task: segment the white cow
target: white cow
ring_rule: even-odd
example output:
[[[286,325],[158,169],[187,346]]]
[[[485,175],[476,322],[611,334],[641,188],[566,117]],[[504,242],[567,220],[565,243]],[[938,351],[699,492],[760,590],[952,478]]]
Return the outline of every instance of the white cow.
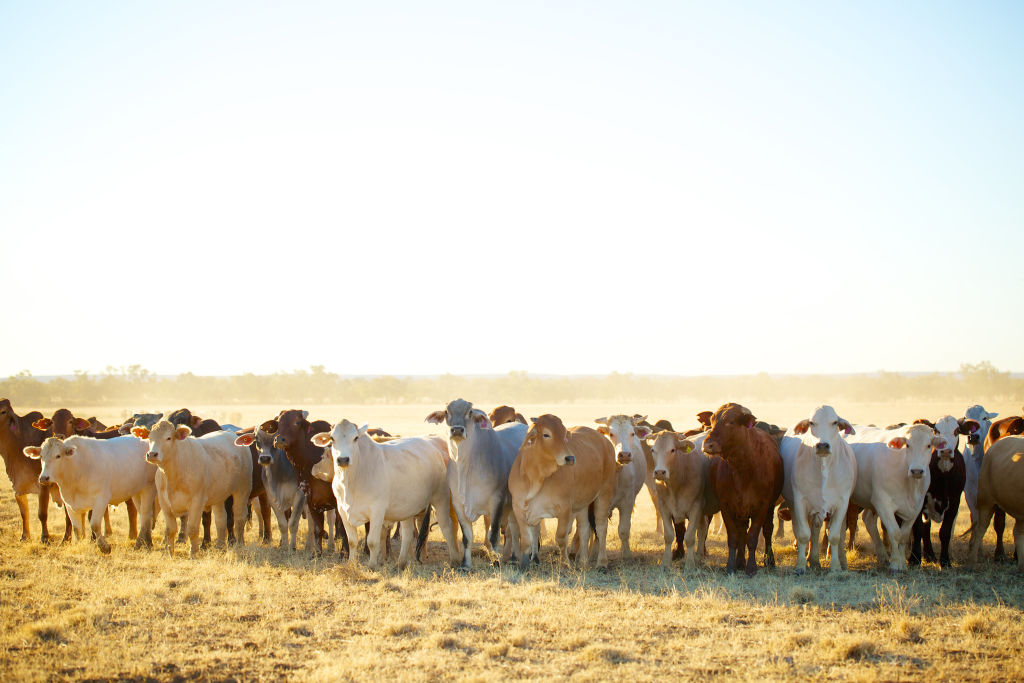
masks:
[[[857,477],[851,501],[865,509],[864,520],[880,562],[889,562],[890,571],[896,572],[906,569],[906,552],[913,524],[921,511],[930,482],[930,462],[933,448],[946,449],[946,442],[927,425],[917,424],[890,430],[856,425],[856,433],[846,439],[853,448],[857,461]],[[880,539],[876,518],[881,521],[889,537],[890,551],[888,557]]]
[[[190,557],[195,557],[200,548],[200,530],[203,511],[211,511],[217,529],[217,545],[223,545],[227,539],[225,500],[233,495],[234,530],[237,544],[243,545],[248,500],[252,484],[252,459],[249,447],[234,445],[235,433],[217,431],[197,438],[191,436],[191,429],[184,425],[176,426],[165,419],[154,425],[151,431],[144,427],[132,427],[132,434],[141,439],[148,439],[149,450],[144,457],[159,468],[155,478],[158,498],[166,521],[165,543],[169,553],[173,556],[177,526],[177,516],[187,515],[186,534],[190,541]]]
[[[616,492],[609,508],[609,518],[613,509],[617,509],[619,513],[618,531],[621,547],[622,558],[631,558],[632,554],[629,544],[631,528],[631,519],[637,495],[647,480],[647,461],[642,442],[652,433],[649,428],[639,424],[645,420],[646,416],[613,415],[596,419],[597,431],[609,438],[614,446],[617,466],[617,477]]]
[[[832,558],[830,568],[833,573],[848,569],[843,534],[846,528],[846,513],[857,479],[858,467],[853,448],[844,439],[843,435],[854,435],[854,429],[850,423],[837,415],[833,407],[825,405],[817,408],[810,417],[797,423],[783,439],[780,448],[785,473],[783,496],[790,506],[794,531],[797,541],[797,556],[795,573],[801,575],[806,571],[808,558],[808,543],[810,543],[810,565],[817,569],[820,565],[820,527],[829,516],[828,539]]]
[[[94,511],[90,525],[101,553],[110,553],[110,545],[103,533],[103,521],[108,505],[118,505],[131,498],[141,513],[141,525],[135,548],[152,544],[151,531],[155,492],[154,479],[156,468],[146,463],[144,457],[145,447],[132,437],[120,437],[104,440],[75,435],[62,440],[56,437],[47,438],[41,446],[24,448],[25,456],[43,461],[39,480],[41,484],[57,483],[78,540],[85,537],[85,521],[88,511]]]
[[[964,497],[970,511],[972,526],[977,523],[978,517],[977,499],[978,485],[978,479],[985,451],[985,441],[994,418],[998,416],[998,413],[986,411],[981,405],[974,405],[967,409],[964,418],[959,421],[961,426],[960,432],[967,435],[965,447],[963,453],[966,477],[964,489]],[[965,427],[964,422],[973,421],[978,423],[977,430],[971,425]]]
[[[338,510],[351,543],[358,538],[358,527],[368,523],[367,543],[369,551],[369,566],[377,569],[380,565],[382,534],[386,526],[397,522],[401,524],[401,547],[398,565],[403,568],[408,564],[410,549],[415,533],[415,518],[429,505],[433,506],[438,523],[447,544],[452,564],[457,563],[461,552],[454,534],[451,512],[451,495],[447,478],[447,443],[439,437],[410,437],[379,443],[366,434],[367,425],[358,428],[347,420],[341,420],[330,431],[312,435],[311,440],[314,445],[330,449],[313,469],[312,474],[321,479],[330,478],[338,505]],[[356,564],[358,552],[352,551],[349,562]]]
[[[663,529],[665,544],[662,566],[669,566],[672,560],[672,544],[675,539],[675,523],[686,521],[686,530],[682,540],[685,544],[684,566],[688,569],[694,568],[703,560],[710,519],[719,509],[719,501],[709,482],[708,474],[711,460],[702,453],[702,446],[707,432],[696,435],[692,441],[680,434],[669,431],[660,431],[651,438],[654,463],[653,476],[656,483],[657,504],[664,522]]]

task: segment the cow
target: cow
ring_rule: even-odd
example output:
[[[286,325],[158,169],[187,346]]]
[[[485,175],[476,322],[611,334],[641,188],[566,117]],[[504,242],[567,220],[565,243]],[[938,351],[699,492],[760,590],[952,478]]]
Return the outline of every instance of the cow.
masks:
[[[617,464],[617,479],[616,492],[610,505],[609,512],[617,509],[619,514],[618,530],[622,558],[632,558],[632,552],[629,544],[632,518],[636,497],[648,478],[648,463],[644,447],[646,438],[652,433],[651,428],[638,424],[644,420],[622,414],[599,418],[594,421],[598,424],[597,431],[608,437],[613,445]]]
[[[647,438],[652,447],[654,462],[653,476],[657,484],[657,504],[662,518],[671,522],[663,526],[665,549],[662,560],[662,566],[668,566],[675,557],[671,547],[674,539],[680,546],[685,542],[684,564],[687,569],[695,568],[706,554],[706,542],[710,517],[719,511],[719,501],[710,484],[709,471],[711,460],[701,451],[706,434],[700,434],[692,440],[672,431],[662,430]],[[678,532],[680,525],[684,531],[681,538]]]
[[[252,483],[252,461],[250,449],[234,445],[234,433],[219,431],[193,438],[190,427],[161,420],[150,430],[144,427],[132,427],[133,436],[149,441],[149,449],[145,456],[146,460],[160,468],[155,477],[157,492],[166,522],[165,543],[169,554],[173,556],[177,530],[177,516],[187,515],[187,536],[190,541],[190,557],[195,557],[200,549],[199,529],[203,511],[211,510],[217,529],[217,545],[227,542],[224,502],[229,496],[233,497],[235,535],[236,543],[244,545],[245,510]]]
[[[274,446],[274,437],[258,427],[252,431],[237,435],[235,442],[238,445],[252,447],[258,452],[257,464],[269,504],[276,516],[280,532],[280,548],[296,551],[298,528],[305,504],[305,495],[299,486],[296,472],[283,450]],[[306,547],[313,548],[312,525],[310,525],[311,534]]]
[[[1015,518],[1013,533],[1018,570],[1024,572],[1024,436],[1004,436],[987,448],[982,464],[978,481],[978,518],[972,529],[969,551],[969,565],[976,566],[981,544],[996,505]]]
[[[597,431],[583,426],[566,429],[561,419],[549,413],[532,419],[531,424],[510,471],[509,488],[520,533],[520,568],[526,570],[531,560],[539,558],[539,524],[543,518],[557,518],[556,540],[562,561],[568,563],[568,535],[572,521],[576,521],[581,544],[577,559],[584,568],[589,564],[591,526],[596,527],[597,567],[607,567],[606,537],[609,511],[615,492],[617,478],[615,454],[610,441]]]
[[[782,492],[784,479],[783,465],[776,441],[764,431],[755,427],[756,419],[749,409],[737,403],[725,403],[711,415],[711,425],[703,444],[703,451],[712,457],[709,474],[711,485],[718,498],[727,533],[729,552],[727,570],[732,572],[744,564],[744,544],[746,548],[745,572],[751,577],[757,570],[755,557],[759,534],[763,534],[765,545],[765,567],[775,567],[771,537],[775,504]]]
[[[992,421],[999,413],[990,412],[979,405],[973,405],[966,410],[964,416],[960,421],[961,425],[968,420],[977,423],[978,428],[961,429],[961,433],[965,434],[966,440],[963,453],[965,464],[965,475],[964,498],[968,506],[971,517],[971,527],[977,520],[977,487],[978,477],[985,451],[985,443],[991,427]],[[1005,526],[1005,514],[1000,518],[1001,510],[997,510],[994,517],[997,530],[997,543],[1001,546],[1002,536],[1002,531]]]
[[[907,568],[906,551],[913,523],[921,511],[930,482],[931,448],[946,449],[946,441],[926,425],[917,424],[894,430],[884,430],[873,427],[855,426],[856,433],[847,438],[857,459],[857,477],[851,501],[864,509],[864,521],[880,562],[889,564],[890,572],[897,573]],[[882,524],[888,536],[890,551],[888,556],[878,533],[878,520]]]
[[[45,544],[50,540],[47,526],[48,508],[51,490],[50,486],[41,486],[38,481],[41,467],[40,461],[26,457],[23,449],[28,446],[40,446],[46,436],[31,425],[36,421],[43,418],[42,412],[34,411],[20,417],[15,413],[8,399],[4,398],[0,400],[0,454],[3,458],[7,475],[12,484],[22,523],[22,542],[30,539],[29,512],[29,495],[36,495],[38,499],[37,513],[41,528],[41,542]]]
[[[501,405],[493,409],[488,417],[492,427],[497,427],[512,422],[516,422],[526,425],[526,418],[512,407],[507,405]]]
[[[958,420],[949,414],[940,418],[934,423],[924,419],[915,420],[915,424],[925,424],[946,441],[946,449],[933,449],[929,466],[930,482],[922,513],[916,517],[912,529],[912,542],[909,564],[919,567],[923,558],[932,562],[936,560],[931,541],[931,521],[939,523],[940,552],[939,563],[942,568],[950,567],[949,545],[966,479],[966,464],[958,446],[959,434],[976,432],[981,426],[972,420]]]
[[[1024,434],[1024,417],[1018,416],[1010,416],[992,423],[985,438],[983,449],[987,450],[994,443],[1004,436]],[[1005,512],[997,505],[994,509],[993,525],[996,535],[996,542],[994,554],[995,561],[1001,560],[1005,555],[1002,537],[1005,527]]]
[[[450,462],[448,476],[454,508],[463,534],[464,553],[461,568],[468,571],[472,566],[471,549],[473,538],[472,526],[479,517],[483,516],[491,520],[487,544],[494,553],[497,545],[499,528],[507,528],[506,538],[500,561],[504,563],[508,561],[519,542],[519,530],[512,513],[508,482],[510,470],[527,431],[526,425],[511,421],[493,428],[487,415],[471,403],[460,398],[451,402],[442,410],[432,412],[425,419],[427,423],[448,425]]]
[[[163,417],[164,413],[133,413],[133,415],[124,422],[119,428],[120,435],[129,435],[134,427],[143,427],[149,430]]]
[[[274,437],[272,445],[284,451],[288,460],[295,470],[299,488],[305,496],[308,516],[313,528],[315,543],[313,553],[319,555],[322,551],[323,538],[328,537],[328,552],[334,552],[334,538],[327,535],[325,528],[325,514],[337,510],[337,502],[331,483],[313,476],[312,470],[323,457],[324,449],[313,444],[310,439],[313,435],[327,431],[332,427],[325,420],[308,421],[308,411],[291,409],[282,411],[276,418],[262,423],[259,428]],[[342,545],[341,554],[345,556],[349,555],[350,537],[345,532],[341,536]]]
[[[145,461],[146,445],[135,438],[124,436],[108,440],[74,435],[66,438],[48,437],[41,446],[29,446],[24,449],[25,456],[41,460],[42,467],[39,479],[41,485],[55,484],[59,486],[63,502],[79,539],[85,538],[85,516],[91,511],[91,529],[101,553],[108,554],[111,549],[104,533],[101,511],[106,511],[108,505],[116,505],[135,497],[142,512],[142,530],[137,539],[136,547],[152,546],[151,521],[156,493],[155,482],[156,467]]]
[[[653,475],[654,465],[653,454],[648,439],[641,441],[647,465],[647,476],[645,483],[655,509],[656,521],[655,533],[663,533],[663,521],[657,500],[657,488]],[[652,425],[644,415],[634,414],[633,418],[637,420],[636,424],[647,428],[651,434],[661,431],[674,431],[671,422],[666,419],[661,419]],[[677,538],[681,539],[685,532],[685,522],[681,522],[675,530]]]
[[[375,569],[381,567],[381,550],[386,538],[386,528],[390,523],[400,522],[402,542],[398,562],[400,569],[407,566],[415,530],[415,519],[428,505],[433,507],[453,564],[459,561],[460,551],[453,527],[452,498],[447,476],[448,456],[446,443],[441,437],[408,437],[379,443],[366,434],[367,424],[357,428],[353,422],[343,419],[328,430],[319,432],[308,438],[312,445],[323,450],[324,463],[313,468],[313,475],[322,479],[330,471],[338,509],[350,542],[356,541],[358,525],[369,524],[366,539],[369,552],[368,566]],[[355,553],[351,553],[349,563],[356,564]],[[425,532],[429,525],[425,522],[420,527]]]
[[[790,505],[793,527],[797,542],[796,575],[805,574],[808,561],[808,543],[810,543],[810,565],[817,570],[820,566],[819,528],[828,518],[827,539],[831,557],[830,570],[834,574],[847,569],[846,551],[843,542],[848,506],[857,479],[857,461],[853,449],[844,439],[844,435],[854,435],[854,428],[848,421],[839,416],[831,406],[824,405],[815,409],[808,418],[797,423],[782,440],[780,449],[785,475],[783,497]]]

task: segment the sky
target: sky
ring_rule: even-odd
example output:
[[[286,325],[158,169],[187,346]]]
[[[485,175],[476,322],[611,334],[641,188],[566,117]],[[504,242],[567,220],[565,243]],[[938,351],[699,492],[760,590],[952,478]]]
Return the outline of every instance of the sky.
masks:
[[[1024,248],[1024,4],[931,1],[893,3],[515,2],[340,2],[1,3],[0,12],[0,279],[7,296],[0,337],[0,373],[66,374],[139,364],[158,374],[262,374],[320,365],[340,374],[638,373],[675,375],[958,370],[961,363],[989,360],[1002,370],[1024,371],[1024,316],[1018,315]]]

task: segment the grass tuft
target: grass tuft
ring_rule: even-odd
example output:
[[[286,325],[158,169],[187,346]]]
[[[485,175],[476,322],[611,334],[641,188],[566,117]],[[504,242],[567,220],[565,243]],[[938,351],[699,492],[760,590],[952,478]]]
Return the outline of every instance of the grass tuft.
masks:
[[[794,586],[789,593],[789,599],[792,604],[806,604],[816,602],[818,598],[817,592],[808,587],[802,586]]]
[[[913,643],[920,643],[925,641],[921,635],[919,625],[912,620],[907,618],[902,618],[895,623],[894,627],[894,631],[899,639],[904,642]]]
[[[965,616],[961,622],[961,631],[966,634],[971,635],[980,635],[986,633],[989,629],[989,617],[981,613],[973,613]]]
[[[313,631],[307,624],[300,622],[295,622],[286,626],[286,630],[292,634],[304,637],[309,637],[313,636]]]
[[[385,627],[385,634],[392,636],[401,636],[412,635],[418,633],[420,627],[411,623],[406,622],[402,623],[392,623]]]
[[[589,661],[598,663],[603,662],[614,664],[620,664],[628,662],[635,661],[634,657],[622,650],[602,645],[590,645],[581,652],[581,656],[585,659]]]
[[[859,661],[874,656],[877,651],[877,647],[875,643],[871,641],[852,637],[846,637],[835,642],[832,651],[834,658],[839,661],[852,660]]]

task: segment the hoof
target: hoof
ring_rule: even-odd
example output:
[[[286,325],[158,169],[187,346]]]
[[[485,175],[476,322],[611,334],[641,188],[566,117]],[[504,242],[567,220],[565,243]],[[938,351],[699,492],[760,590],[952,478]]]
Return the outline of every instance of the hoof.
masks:
[[[99,550],[104,554],[110,554],[111,548],[109,542],[103,537],[98,537],[96,540]]]
[[[45,534],[41,535],[41,543],[45,545],[49,543],[50,539],[50,538],[48,534]],[[23,536],[21,540],[25,541],[29,540],[28,536]]]
[[[797,576],[802,576],[804,575],[806,570],[801,568],[796,568],[793,573]]]
[[[492,567],[495,568],[500,568],[501,564],[499,560],[494,560],[492,563]]]
[[[903,573],[903,569],[899,568],[894,568],[890,567],[889,570],[889,574],[894,576],[899,575]]]

